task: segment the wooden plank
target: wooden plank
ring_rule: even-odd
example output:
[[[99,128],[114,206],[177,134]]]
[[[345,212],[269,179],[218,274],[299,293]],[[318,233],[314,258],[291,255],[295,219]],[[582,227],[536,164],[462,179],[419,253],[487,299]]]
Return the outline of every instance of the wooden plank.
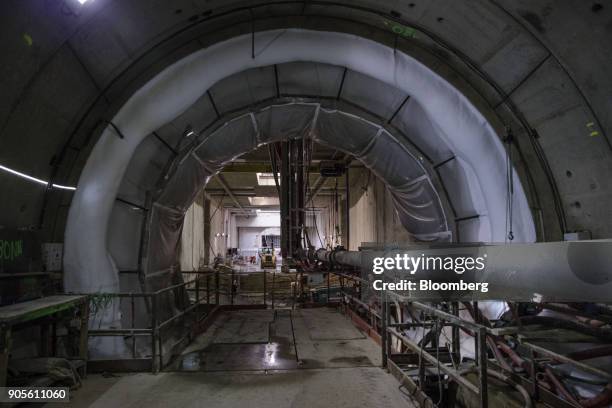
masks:
[[[0,307],[0,323],[14,324],[29,321],[53,314],[71,307],[76,304],[81,303],[86,301],[87,297],[79,295],[56,295],[10,305]]]

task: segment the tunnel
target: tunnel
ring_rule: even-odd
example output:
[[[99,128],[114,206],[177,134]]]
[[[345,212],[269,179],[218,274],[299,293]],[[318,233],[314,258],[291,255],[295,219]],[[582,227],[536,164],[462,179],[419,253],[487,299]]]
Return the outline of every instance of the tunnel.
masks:
[[[332,406],[337,401],[349,406],[609,406],[612,402],[610,279],[610,118],[611,10],[605,3],[566,0],[542,4],[524,1],[193,1],[32,0],[2,2],[3,55],[0,174],[4,195],[0,225],[0,311],[3,352],[0,358],[0,386],[63,385],[73,406],[156,404],[163,406],[234,406],[244,397],[258,406]],[[186,389],[180,397],[171,388]]]

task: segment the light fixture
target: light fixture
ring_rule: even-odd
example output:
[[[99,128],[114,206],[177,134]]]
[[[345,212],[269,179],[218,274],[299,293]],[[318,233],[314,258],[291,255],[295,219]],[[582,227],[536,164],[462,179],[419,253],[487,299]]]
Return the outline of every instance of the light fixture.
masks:
[[[256,173],[256,174],[258,185],[263,186],[275,186],[276,184],[273,173]],[[278,180],[280,185],[280,173],[277,173]]]
[[[184,132],[184,137],[188,138],[193,136],[197,134],[196,133],[193,129],[191,125],[187,125],[187,126]]]
[[[256,212],[258,213],[262,213],[279,214],[280,212],[280,210],[270,209],[257,209]]]
[[[280,204],[279,198],[277,197],[253,196],[255,197],[248,197],[248,198],[250,205],[255,206],[279,206]]]
[[[0,164],[0,169],[6,172],[28,180],[39,184],[47,186],[49,184],[48,182],[28,175],[1,165]],[[52,184],[52,188],[54,188],[74,191],[77,188],[58,184]]]
[[[88,2],[90,0],[76,0],[82,5]]]

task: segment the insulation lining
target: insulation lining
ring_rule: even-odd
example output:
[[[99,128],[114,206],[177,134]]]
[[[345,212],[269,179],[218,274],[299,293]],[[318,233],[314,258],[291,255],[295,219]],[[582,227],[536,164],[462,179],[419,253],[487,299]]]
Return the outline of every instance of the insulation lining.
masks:
[[[188,209],[196,195],[212,176],[236,158],[265,144],[290,139],[311,138],[317,142],[350,154],[360,161],[385,183],[389,189],[402,224],[416,239],[421,241],[450,240],[452,236],[440,199],[431,179],[419,159],[383,127],[358,116],[338,110],[321,108],[320,104],[295,102],[268,106],[257,112],[250,112],[233,119],[208,135],[184,155],[153,208],[150,222],[149,251],[147,272],[153,274],[170,269],[175,260],[182,227],[182,214]]]
[[[474,237],[489,241],[504,241],[506,227],[506,172],[504,164],[504,149],[490,125],[463,95],[442,78],[413,58],[389,47],[364,38],[346,34],[295,29],[286,29],[255,33],[255,58],[252,53],[252,38],[250,34],[239,36],[198,51],[168,67],[134,94],[112,120],[126,138],[120,140],[110,126],[103,132],[86,163],[73,198],[67,221],[64,263],[66,289],[80,292],[119,291],[117,270],[108,251],[109,221],[121,182],[135,151],[146,136],[184,112],[221,79],[248,69],[298,61],[311,61],[341,66],[378,80],[407,93],[421,106],[426,116],[432,121],[449,150],[459,159],[468,164],[476,178],[470,181],[483,193],[478,202],[482,205],[481,220],[485,215],[491,228],[472,229]],[[517,175],[513,170],[514,186],[514,231],[517,242],[535,241],[535,231],[529,206]],[[461,193],[473,200],[474,196],[462,189]],[[412,194],[412,190],[402,190],[402,194]],[[414,214],[414,208],[409,208],[406,214]]]

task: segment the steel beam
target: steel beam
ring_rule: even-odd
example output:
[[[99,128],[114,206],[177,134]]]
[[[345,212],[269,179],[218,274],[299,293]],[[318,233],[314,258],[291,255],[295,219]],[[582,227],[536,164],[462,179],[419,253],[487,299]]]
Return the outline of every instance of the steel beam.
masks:
[[[319,176],[311,189],[310,194],[306,201],[307,206],[316,196],[322,188],[326,180],[327,177]],[[344,162],[347,168],[353,160],[353,156],[347,154],[340,160]],[[334,154],[333,156],[335,156],[335,152]]]
[[[249,212],[243,208],[243,207],[238,200],[222,175],[223,174],[216,174],[215,176],[220,185],[221,185],[227,194],[232,200],[240,210],[242,210],[245,214]]]

